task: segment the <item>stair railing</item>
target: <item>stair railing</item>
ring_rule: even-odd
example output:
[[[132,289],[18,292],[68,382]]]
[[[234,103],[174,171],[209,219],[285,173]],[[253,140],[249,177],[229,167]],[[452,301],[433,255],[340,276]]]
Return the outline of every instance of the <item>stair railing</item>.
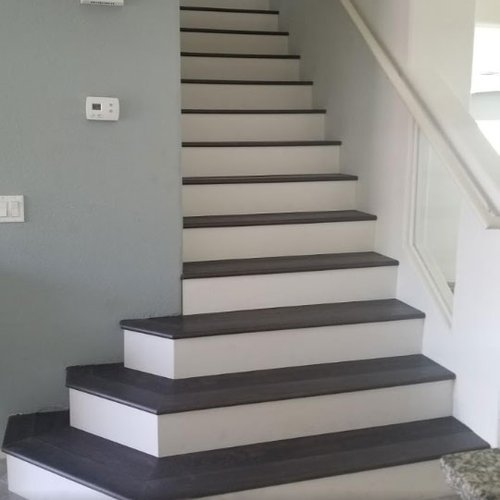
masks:
[[[374,56],[412,115],[417,125],[441,159],[467,200],[478,214],[488,229],[500,229],[500,160],[498,154],[482,133],[474,120],[446,84],[434,74],[431,82],[420,77],[418,73],[402,67],[377,38],[351,0],[341,0],[342,5],[367,44]]]

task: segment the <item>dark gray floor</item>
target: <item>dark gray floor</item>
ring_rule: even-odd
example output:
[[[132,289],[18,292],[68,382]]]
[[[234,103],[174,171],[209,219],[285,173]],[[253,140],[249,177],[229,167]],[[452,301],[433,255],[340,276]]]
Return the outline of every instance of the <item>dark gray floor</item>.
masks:
[[[13,494],[8,491],[6,473],[6,461],[0,458],[0,500],[23,500],[22,497]]]

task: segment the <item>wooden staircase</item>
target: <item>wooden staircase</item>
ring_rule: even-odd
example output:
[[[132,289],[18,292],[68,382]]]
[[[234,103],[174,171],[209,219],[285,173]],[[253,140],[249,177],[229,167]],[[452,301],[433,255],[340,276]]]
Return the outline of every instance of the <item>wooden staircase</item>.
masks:
[[[325,137],[325,110],[313,109],[313,83],[300,80],[300,57],[288,53],[288,33],[278,30],[278,12],[269,9],[268,0],[187,0],[181,8],[184,242],[183,316],[124,320],[125,364],[73,367],[67,372],[71,411],[11,417],[2,449],[8,456],[10,490],[30,500],[74,500],[93,499],[162,500],[195,498],[242,499],[434,500],[449,493],[436,461],[445,454],[488,447],[486,443],[452,417],[454,374],[421,354],[424,314],[396,298],[398,261],[373,251],[377,216],[356,210],[356,177],[340,171],[340,141]]]

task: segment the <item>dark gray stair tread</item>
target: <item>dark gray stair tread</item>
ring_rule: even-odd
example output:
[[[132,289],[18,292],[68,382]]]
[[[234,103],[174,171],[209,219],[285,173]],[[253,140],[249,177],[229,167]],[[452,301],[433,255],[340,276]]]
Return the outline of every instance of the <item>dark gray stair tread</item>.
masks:
[[[191,262],[183,263],[183,279],[191,279],[253,275],[259,275],[339,270],[394,266],[399,265],[398,261],[374,252],[361,252],[357,253],[346,253],[277,257]]]
[[[353,175],[343,174],[286,174],[282,175],[252,175],[230,176],[189,177],[183,177],[183,185],[206,185],[229,184],[256,184],[274,183],[319,182],[332,182],[357,181],[358,177]]]
[[[455,378],[453,373],[422,355],[406,356],[286,368],[174,380],[127,369],[120,364],[83,366],[67,368],[67,387],[158,415],[225,407],[354,392],[450,380]]]
[[[122,500],[175,500],[216,495],[265,487],[434,460],[448,454],[488,448],[488,444],[455,419],[451,417],[300,438],[176,456],[158,459],[140,452],[70,427],[68,412],[13,416],[9,421],[4,449],[6,453],[113,497]]]
[[[197,114],[210,115],[214,114],[233,115],[237,115],[241,114],[248,115],[258,115],[281,114],[326,114],[326,109],[259,109],[189,109],[182,109],[182,114]]]
[[[329,223],[374,221],[377,220],[377,216],[354,210],[337,211],[304,212],[282,213],[249,214],[235,215],[194,216],[184,217],[184,228],[212,228],[233,227],[256,226],[281,225],[304,224]]]
[[[237,9],[229,8],[207,7],[193,7],[181,6],[180,9],[182,11],[193,11],[210,12],[231,13],[254,14],[279,15],[279,10],[248,9]]]
[[[309,81],[275,80],[241,80],[219,79],[182,79],[181,82],[183,84],[205,84],[212,85],[210,84],[223,85],[255,85],[259,86],[263,85],[280,86],[312,86],[314,82]]]
[[[237,311],[131,320],[125,320],[120,323],[123,329],[171,339],[181,339],[258,332],[292,330],[296,329],[396,321],[400,321],[425,318],[424,313],[406,304],[394,299],[285,307],[266,309]]]
[[[326,140],[322,141],[209,141],[183,142],[182,147],[304,147],[327,146],[340,146],[343,142],[336,140]]]
[[[289,36],[289,32],[283,31],[273,31],[251,30],[236,30],[226,29],[192,28],[181,28],[180,31],[190,33],[224,34],[237,35],[257,35],[280,36]]]
[[[233,58],[256,59],[289,59],[298,60],[302,57],[300,55],[292,54],[259,54],[237,53],[218,53],[196,52],[191,52],[185,51],[181,53],[181,57],[202,57],[229,58]]]

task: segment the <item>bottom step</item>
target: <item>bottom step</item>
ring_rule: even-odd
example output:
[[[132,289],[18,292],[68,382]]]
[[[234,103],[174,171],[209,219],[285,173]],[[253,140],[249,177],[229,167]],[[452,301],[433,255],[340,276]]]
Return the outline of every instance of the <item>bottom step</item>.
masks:
[[[446,454],[486,448],[488,444],[452,417],[231,448],[158,459],[69,427],[68,412],[13,416],[9,422],[3,450],[8,454],[10,489],[30,500],[52,499],[99,500],[110,498],[137,500],[167,500],[218,496],[227,500],[329,498],[356,500],[363,497],[390,500],[431,499],[450,493],[442,482],[434,461]]]

